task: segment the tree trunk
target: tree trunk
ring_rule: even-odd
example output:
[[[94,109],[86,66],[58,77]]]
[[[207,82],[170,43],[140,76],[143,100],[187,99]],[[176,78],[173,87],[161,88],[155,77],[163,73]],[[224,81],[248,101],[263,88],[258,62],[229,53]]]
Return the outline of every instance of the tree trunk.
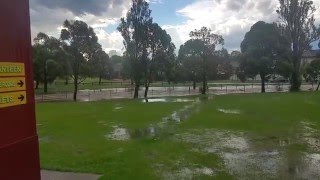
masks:
[[[65,78],[65,85],[68,85],[69,83],[69,77],[67,75]]]
[[[320,81],[319,81],[316,91],[318,91],[320,87]]]
[[[39,89],[39,81],[36,81],[36,85],[35,89]]]
[[[206,77],[204,74],[203,81],[202,90],[202,94],[205,95],[206,93],[207,88],[206,87],[206,83],[207,85],[206,81]]]
[[[196,81],[194,79],[193,84],[193,90],[197,89],[196,88]]]
[[[203,57],[203,68],[202,66],[203,70],[203,79],[202,90],[202,94],[205,95],[206,93],[207,88],[206,87],[207,84],[206,79],[206,57]]]
[[[140,84],[138,83],[135,84],[134,95],[134,99],[137,99],[139,96],[139,90]]]
[[[300,75],[299,71],[295,70],[292,74],[291,81],[291,86],[290,90],[291,92],[295,92],[300,90],[301,82]]]
[[[298,42],[294,40],[293,45],[293,65],[294,67],[291,79],[291,86],[290,91],[292,92],[299,91],[300,89],[301,84],[300,71],[300,66],[301,62],[299,56],[299,49]]]
[[[78,78],[77,75],[74,79],[74,87],[73,100],[76,101],[77,101],[77,97],[78,87]]]
[[[265,89],[265,75],[260,74],[261,80],[261,93],[265,93],[266,92]]]
[[[149,87],[149,85],[146,85],[145,88],[144,98],[147,99],[148,95]]]
[[[44,93],[47,93],[48,91],[48,85],[47,74],[47,70],[46,63],[45,61],[44,75],[44,83],[43,81],[44,85]]]
[[[101,85],[102,79],[101,75],[100,77],[99,75],[99,85]]]
[[[48,84],[46,80],[44,82],[44,93],[48,93]]]

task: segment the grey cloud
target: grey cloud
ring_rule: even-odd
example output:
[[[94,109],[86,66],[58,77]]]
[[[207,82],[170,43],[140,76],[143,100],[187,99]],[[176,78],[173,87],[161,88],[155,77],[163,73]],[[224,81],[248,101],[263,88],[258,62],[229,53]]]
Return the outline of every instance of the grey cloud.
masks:
[[[233,10],[237,10],[241,9],[246,2],[246,0],[236,0],[238,1],[232,0],[227,0],[226,5],[228,9]]]
[[[266,14],[275,13],[275,7],[272,1],[268,0],[260,0],[262,1],[257,1],[256,5],[256,9],[262,13],[268,15]]]
[[[57,28],[62,26],[63,22],[67,19],[75,19],[77,15],[79,17],[90,25],[101,24],[103,20],[108,19],[116,19],[120,18],[123,14],[124,10],[128,9],[130,4],[131,0],[30,0],[30,9],[31,21],[32,37],[34,38],[38,32],[44,32],[50,35],[58,37],[61,31]]]
[[[50,9],[45,7],[40,8],[36,7],[31,7],[30,14],[31,18],[31,22],[32,38],[34,38],[38,32],[44,32],[54,36],[57,37],[59,36],[59,32],[58,27],[62,25],[64,20],[69,19],[73,19],[74,17],[73,13],[69,12],[71,11]]]
[[[127,4],[131,1],[129,0],[31,0],[31,6],[41,5],[42,6],[52,9],[65,9],[70,11],[76,15],[82,15],[87,13],[99,16],[110,11],[112,11],[114,14],[121,15],[122,11],[122,5]]]
[[[224,36],[225,42],[225,47],[230,51],[236,50],[240,50],[240,45],[243,40],[244,36],[246,33],[250,28],[250,26],[247,27],[243,29],[239,28],[240,29],[235,29],[229,34]]]

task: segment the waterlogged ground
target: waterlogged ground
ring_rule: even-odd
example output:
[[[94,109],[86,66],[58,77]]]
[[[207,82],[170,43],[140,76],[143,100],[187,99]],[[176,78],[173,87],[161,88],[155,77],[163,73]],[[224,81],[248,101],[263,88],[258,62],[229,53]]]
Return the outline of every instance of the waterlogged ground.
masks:
[[[248,179],[320,179],[320,93],[300,93],[294,94],[238,95],[157,99],[133,101],[120,101],[89,103],[43,104],[38,105],[38,127],[40,136],[41,162],[43,168],[53,170],[82,172],[100,174],[104,176],[100,179]]]

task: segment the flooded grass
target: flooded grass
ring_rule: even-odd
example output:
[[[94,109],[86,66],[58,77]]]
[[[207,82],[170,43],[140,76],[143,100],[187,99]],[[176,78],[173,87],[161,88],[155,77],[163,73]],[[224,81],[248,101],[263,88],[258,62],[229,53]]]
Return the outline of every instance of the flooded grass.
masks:
[[[240,114],[241,113],[240,110],[234,110],[220,109],[219,107],[218,111],[226,114]]]
[[[180,98],[154,99],[146,103],[141,100],[133,101],[123,100],[89,103],[59,103],[39,104],[37,108],[38,122],[38,130],[40,138],[41,164],[43,169],[101,174],[105,176],[100,179],[267,179],[320,179],[320,93],[297,93],[295,94],[265,94],[214,96],[207,96]]]

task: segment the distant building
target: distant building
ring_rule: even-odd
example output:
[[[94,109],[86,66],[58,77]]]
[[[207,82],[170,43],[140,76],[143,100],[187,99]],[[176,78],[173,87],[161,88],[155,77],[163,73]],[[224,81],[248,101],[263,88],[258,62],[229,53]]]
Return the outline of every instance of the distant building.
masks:
[[[240,62],[236,60],[234,60],[230,62],[231,65],[233,69],[233,75],[230,77],[230,81],[231,80],[237,81],[238,80],[237,71],[240,67]]]
[[[122,79],[122,71],[123,67],[122,63],[117,63],[113,65],[113,78],[118,79]]]
[[[304,52],[302,56],[302,64],[309,64],[313,61],[318,58],[320,58],[320,49],[316,50],[309,50]]]

